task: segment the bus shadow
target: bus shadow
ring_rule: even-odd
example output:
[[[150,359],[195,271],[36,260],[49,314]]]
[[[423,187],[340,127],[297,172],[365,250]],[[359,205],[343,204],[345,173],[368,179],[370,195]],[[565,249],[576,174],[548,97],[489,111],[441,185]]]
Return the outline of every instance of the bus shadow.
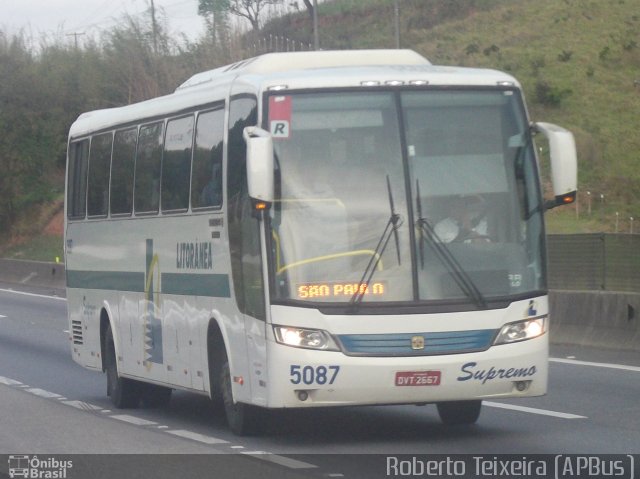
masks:
[[[463,438],[476,440],[488,438],[499,432],[493,427],[482,424],[482,414],[477,425],[448,426],[441,423],[434,405],[418,406],[381,406],[341,407],[309,409],[264,410],[261,415],[260,433],[253,436],[252,440],[268,439],[271,444],[290,447],[303,447],[311,445],[344,445],[381,443],[395,440],[424,443],[424,441],[451,441]],[[223,408],[215,405],[207,398],[176,390],[169,406],[159,412],[168,419],[179,420],[183,423],[209,427],[217,433],[227,434],[228,430]]]
[[[447,439],[451,440],[460,437],[484,437],[490,431],[477,425],[457,426],[447,426],[441,423],[433,406],[372,406],[368,407],[352,407],[303,410],[269,411],[265,423],[264,433],[270,437],[273,442],[283,445],[287,444],[308,445],[314,444],[341,445],[380,443],[397,440],[423,443],[427,440],[439,441]]]

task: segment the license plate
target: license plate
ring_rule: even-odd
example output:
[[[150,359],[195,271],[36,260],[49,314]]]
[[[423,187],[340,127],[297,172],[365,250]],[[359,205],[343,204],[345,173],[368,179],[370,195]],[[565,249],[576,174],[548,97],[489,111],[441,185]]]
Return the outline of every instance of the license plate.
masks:
[[[395,386],[436,386],[440,385],[441,377],[441,371],[405,371],[403,372],[396,372],[395,379]]]

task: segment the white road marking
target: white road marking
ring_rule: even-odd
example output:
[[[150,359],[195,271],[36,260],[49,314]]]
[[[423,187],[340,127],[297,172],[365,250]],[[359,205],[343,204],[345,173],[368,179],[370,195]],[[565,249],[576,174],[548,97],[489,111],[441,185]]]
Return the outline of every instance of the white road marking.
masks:
[[[640,367],[636,366],[623,365],[619,364],[605,363],[582,361],[573,359],[553,358],[549,358],[549,361],[552,362],[568,364],[586,366],[598,367],[623,370],[636,372],[640,372]]]
[[[108,417],[138,426],[155,426],[169,434],[203,443],[208,445],[221,444],[228,444],[228,441],[186,430],[169,430],[167,425],[160,425],[156,422],[129,415],[121,414],[119,415],[109,415]],[[0,384],[22,388],[27,388],[24,390],[37,396],[49,399],[57,399],[63,404],[85,411],[100,410],[101,413],[107,413],[111,411],[92,404],[77,400],[69,400],[58,394],[38,388],[34,388],[9,378],[0,376]],[[232,445],[231,449],[239,450],[240,453],[286,467],[292,469],[308,469],[317,468],[318,466],[286,457],[263,451],[254,451],[250,452],[240,451],[244,446]],[[343,477],[340,475],[331,475],[331,477]]]
[[[142,426],[157,425],[157,422],[147,420],[133,416],[129,415],[113,415],[109,417],[135,425]]]
[[[32,388],[28,389],[24,389],[28,392],[37,396],[43,397],[46,398],[63,398],[61,395],[51,392],[37,388]]]
[[[87,411],[101,410],[102,408],[98,406],[92,404],[77,400],[70,400],[68,401],[60,401],[64,404],[75,408],[80,410]]]
[[[0,314],[0,320],[2,318],[6,318],[7,316]]]
[[[588,417],[573,414],[541,409],[528,407],[509,404],[504,403],[500,403],[488,401],[483,401],[483,405],[497,408],[506,409],[529,413],[549,416],[561,418],[566,419],[585,419]]]
[[[2,292],[22,295],[34,297],[38,297],[43,298],[59,300],[63,301],[67,301],[67,299],[62,297],[49,295],[31,293],[19,291],[8,289],[4,289],[0,288],[0,292]]]
[[[32,272],[30,274],[23,278],[20,282],[23,284],[27,283],[29,281],[34,277],[38,275],[36,274],[38,273]]]
[[[251,452],[241,452],[241,454],[248,455],[253,457],[259,459],[293,469],[308,469],[317,468],[318,466],[312,464],[278,455],[263,451],[253,451]]]
[[[190,439],[196,441],[207,444],[218,444],[229,443],[227,441],[210,436],[203,435],[195,432],[184,430],[168,430],[167,433],[184,438]]]
[[[18,381],[8,378],[0,376],[0,384],[3,384],[11,386],[18,386],[22,385],[22,383]]]

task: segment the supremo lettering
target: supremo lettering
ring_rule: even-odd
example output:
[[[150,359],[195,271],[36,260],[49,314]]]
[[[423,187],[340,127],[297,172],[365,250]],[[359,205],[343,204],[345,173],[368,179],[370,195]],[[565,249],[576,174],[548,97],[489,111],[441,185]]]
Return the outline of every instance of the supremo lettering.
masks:
[[[212,244],[209,242],[182,242],[176,244],[176,268],[181,269],[212,269],[213,265],[212,248]]]
[[[461,367],[462,374],[464,375],[458,376],[457,381],[469,381],[467,380],[481,381],[483,385],[488,381],[496,379],[505,379],[529,377],[535,375],[537,370],[535,365],[523,368],[518,368],[498,369],[491,367],[488,369],[476,369],[477,363],[475,362],[468,362]]]

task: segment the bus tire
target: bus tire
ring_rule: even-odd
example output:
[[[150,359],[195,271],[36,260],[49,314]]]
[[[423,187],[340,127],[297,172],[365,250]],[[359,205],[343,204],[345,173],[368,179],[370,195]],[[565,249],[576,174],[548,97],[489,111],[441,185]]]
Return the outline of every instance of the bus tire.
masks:
[[[437,408],[441,421],[447,425],[457,425],[474,424],[478,419],[481,411],[482,401],[480,400],[471,400],[467,401],[454,401],[437,403]]]
[[[120,377],[118,372],[115,348],[112,331],[109,325],[106,330],[105,343],[105,351],[106,355],[105,359],[107,379],[107,394],[111,399],[114,406],[119,409],[126,408],[137,408],[140,401],[140,386],[136,381]]]
[[[150,384],[142,384],[141,400],[144,407],[151,408],[158,408],[165,407],[169,404],[173,390],[171,388]]]
[[[220,381],[222,397],[227,423],[232,432],[239,436],[243,436],[255,434],[259,431],[259,411],[257,407],[247,404],[239,402],[234,402],[232,388],[232,383],[229,364],[227,358],[224,358],[220,373]]]
[[[210,396],[214,407],[218,408],[222,410],[224,405],[223,400],[221,382],[221,366],[227,359],[224,349],[224,342],[217,324],[212,320],[213,328],[210,324],[208,335],[208,362],[209,376]]]

